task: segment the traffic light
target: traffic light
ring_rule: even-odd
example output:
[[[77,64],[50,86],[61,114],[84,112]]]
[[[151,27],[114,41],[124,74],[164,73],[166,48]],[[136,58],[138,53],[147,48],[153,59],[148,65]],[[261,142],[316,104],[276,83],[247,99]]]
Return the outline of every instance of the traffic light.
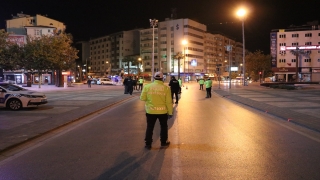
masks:
[[[260,76],[261,75],[261,71],[259,71]]]

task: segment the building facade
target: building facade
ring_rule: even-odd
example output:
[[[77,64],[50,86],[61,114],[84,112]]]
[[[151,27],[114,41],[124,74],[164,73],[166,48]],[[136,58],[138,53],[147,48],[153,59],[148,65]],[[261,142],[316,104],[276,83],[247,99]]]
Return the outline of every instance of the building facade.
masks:
[[[165,21],[159,22],[158,29],[158,45],[157,49],[158,53],[158,57],[161,57],[159,61],[162,69],[165,74],[170,75],[177,75],[179,71],[181,75],[185,79],[194,79],[202,75],[206,72],[205,68],[204,55],[204,34],[207,29],[205,25],[197,22],[190,19],[171,19],[167,18]],[[179,60],[173,57],[179,53],[183,54],[183,58]],[[184,40],[187,43],[183,43]]]
[[[164,72],[167,72],[167,67],[165,67],[164,63],[160,65],[160,58],[165,58],[163,57],[159,57],[158,54],[158,28],[151,28],[147,29],[144,29],[140,30],[140,56],[142,65],[141,68],[144,75],[150,75],[151,77],[152,68],[152,64],[153,38],[154,36],[154,72],[156,72],[160,70],[160,68],[164,68]]]
[[[12,19],[6,20],[6,31],[9,33],[23,35],[27,35],[26,28],[24,27],[35,27],[37,26],[42,27],[40,26],[47,27],[51,27],[55,28],[53,33],[65,32],[66,27],[63,22],[60,22],[56,20],[38,14],[34,16],[26,15],[28,14],[18,13],[17,15],[12,17]],[[38,31],[34,34],[37,35],[41,35],[41,29],[37,29]],[[47,32],[42,32],[45,33]]]
[[[317,22],[313,22],[306,24],[308,25],[291,27],[287,29],[280,29],[272,30],[270,36],[271,48],[272,66],[272,70],[275,76],[275,81],[284,82],[289,82],[296,81],[296,74],[298,74],[298,82],[320,82],[320,26]]]
[[[216,77],[221,76],[223,79],[229,77],[229,69],[234,72],[238,72],[241,73],[240,67],[242,62],[242,43],[236,42],[236,41],[221,34],[205,33],[205,45],[204,43],[205,48],[204,52],[205,62],[205,66],[206,72],[209,77]],[[228,50],[228,46],[230,47]],[[230,69],[230,67],[234,67],[232,68]]]
[[[90,47],[90,56],[88,66],[88,74],[94,77],[95,76],[99,77],[109,75],[117,75],[122,73],[127,74],[127,73],[132,74],[136,73],[133,71],[137,71],[137,66],[132,62],[127,63],[127,62],[122,61],[126,58],[135,56],[137,60],[140,55],[140,48],[139,41],[140,43],[139,34],[139,29],[136,30],[124,31],[97,38],[92,39],[89,41]],[[129,72],[127,72],[129,68]]]

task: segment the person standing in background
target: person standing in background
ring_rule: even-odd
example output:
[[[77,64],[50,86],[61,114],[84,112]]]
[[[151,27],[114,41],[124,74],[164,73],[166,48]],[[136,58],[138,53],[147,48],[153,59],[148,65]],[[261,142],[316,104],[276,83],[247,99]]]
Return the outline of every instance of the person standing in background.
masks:
[[[207,94],[206,98],[211,98],[211,94],[212,82],[210,78],[208,78],[205,82],[206,90]]]
[[[179,94],[181,94],[182,81],[180,77],[178,80],[179,84]]]
[[[128,80],[128,76],[127,78],[126,76],[123,82],[124,88],[124,94],[128,94],[128,86],[126,85]]]
[[[137,78],[135,77],[133,77],[133,90],[137,90]]]
[[[170,81],[169,84],[171,90],[171,94],[172,100],[173,102],[173,97],[174,95],[176,99],[175,104],[178,104],[178,95],[180,88],[180,86],[179,81],[176,80],[174,76],[172,76]]]
[[[131,95],[132,95],[133,89],[133,83],[134,83],[131,76],[129,76],[128,80],[127,80],[125,85],[127,88],[127,93]]]
[[[139,88],[138,89],[142,91],[143,87],[143,85],[144,81],[142,77],[140,77],[139,82]]]
[[[88,78],[87,83],[89,88],[91,88],[91,78]]]
[[[204,80],[202,77],[200,80],[199,78],[199,82],[198,80],[200,87],[199,91],[200,90],[203,90]]]

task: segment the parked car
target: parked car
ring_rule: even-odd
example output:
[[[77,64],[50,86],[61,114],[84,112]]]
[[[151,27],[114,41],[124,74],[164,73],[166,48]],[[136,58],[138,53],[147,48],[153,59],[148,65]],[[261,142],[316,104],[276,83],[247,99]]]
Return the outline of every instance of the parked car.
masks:
[[[113,82],[108,78],[98,78],[96,84],[97,82],[97,85],[111,84],[113,84]]]
[[[45,104],[48,102],[46,96],[42,93],[37,92],[28,90],[13,84],[7,83],[0,83],[0,107],[4,107],[8,108],[12,110],[17,110],[21,109],[25,107],[36,106],[40,105]]]

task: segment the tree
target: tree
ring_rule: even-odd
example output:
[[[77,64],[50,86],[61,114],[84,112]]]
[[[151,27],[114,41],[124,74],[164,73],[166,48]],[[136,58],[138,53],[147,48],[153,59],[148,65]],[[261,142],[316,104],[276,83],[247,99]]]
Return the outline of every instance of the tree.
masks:
[[[177,53],[177,54],[173,56],[173,59],[177,59],[178,61],[178,79],[180,79],[180,68],[181,64],[180,63],[180,59],[183,59],[184,57],[184,55],[180,52]]]
[[[253,53],[248,53],[245,58],[246,58],[246,70],[250,76],[254,81],[256,81],[258,80],[260,75],[259,72],[261,72],[261,78],[263,78],[269,76],[271,71],[271,56],[269,55],[264,55],[262,51],[258,50]]]
[[[4,31],[5,30],[0,30],[0,69],[11,70],[19,69],[21,67],[22,49],[18,44],[7,40],[9,34]]]
[[[40,78],[40,82],[42,82],[41,75],[49,70],[59,70],[60,73],[62,69],[63,70],[67,70],[71,68],[75,68],[75,59],[77,59],[77,52],[79,51],[72,47],[71,48],[72,41],[70,35],[62,34],[53,36],[29,37],[27,39],[27,43],[24,48],[24,57],[25,68],[29,70],[34,70],[38,72]],[[39,83],[39,88],[41,88],[41,83]]]

